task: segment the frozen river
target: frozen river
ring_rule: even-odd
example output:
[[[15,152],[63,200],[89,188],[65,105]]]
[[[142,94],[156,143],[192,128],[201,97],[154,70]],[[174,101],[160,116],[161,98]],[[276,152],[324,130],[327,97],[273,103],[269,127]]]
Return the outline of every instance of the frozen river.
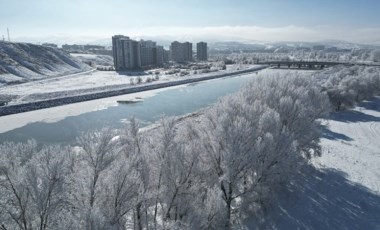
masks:
[[[0,118],[0,142],[9,141],[25,141],[29,139],[34,139],[39,142],[48,143],[52,143],[73,142],[77,136],[84,132],[100,129],[105,127],[122,128],[124,122],[133,117],[141,121],[144,127],[153,123],[164,115],[171,116],[181,116],[198,110],[206,107],[216,102],[219,97],[235,92],[245,83],[258,74],[252,73],[246,75],[230,77],[170,88],[102,99],[34,111],[1,117]],[[129,104],[118,104],[116,100],[128,100],[138,98],[144,98],[141,102]]]

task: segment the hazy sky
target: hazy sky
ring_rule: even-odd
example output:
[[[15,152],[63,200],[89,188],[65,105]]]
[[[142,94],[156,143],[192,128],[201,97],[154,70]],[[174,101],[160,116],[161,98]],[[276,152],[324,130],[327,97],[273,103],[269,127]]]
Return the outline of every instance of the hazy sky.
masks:
[[[10,27],[11,37],[39,37],[106,38],[114,34],[123,34],[136,37],[141,36],[157,36],[168,38],[229,40],[248,41],[252,40],[269,41],[317,41],[331,39],[336,39],[362,43],[380,44],[380,0],[153,0],[25,0],[0,0],[0,35],[6,35],[6,28]]]

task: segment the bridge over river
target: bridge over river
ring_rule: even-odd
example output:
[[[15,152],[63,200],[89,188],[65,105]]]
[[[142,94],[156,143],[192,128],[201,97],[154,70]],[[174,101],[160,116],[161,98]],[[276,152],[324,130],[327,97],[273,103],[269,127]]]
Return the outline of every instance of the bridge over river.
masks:
[[[324,69],[322,68],[338,65],[348,65],[346,66],[354,65],[353,63],[339,62],[316,61],[260,61],[256,64],[260,64],[269,65],[276,68],[289,68],[308,69]]]

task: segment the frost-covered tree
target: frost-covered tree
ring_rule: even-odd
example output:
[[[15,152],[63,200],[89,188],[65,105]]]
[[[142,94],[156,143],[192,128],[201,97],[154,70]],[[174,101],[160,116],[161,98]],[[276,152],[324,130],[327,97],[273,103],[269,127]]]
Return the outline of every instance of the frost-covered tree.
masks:
[[[162,119],[161,124],[159,128],[151,140],[152,152],[154,153],[153,158],[154,163],[152,164],[155,177],[154,178],[154,209],[153,213],[154,228],[157,228],[157,224],[160,211],[161,213],[162,220],[167,219],[167,217],[170,217],[170,208],[167,207],[168,202],[164,193],[165,188],[166,184],[170,182],[167,177],[170,172],[170,164],[173,164],[172,160],[179,148],[177,143],[175,141],[176,132],[175,129],[175,121],[172,119]]]
[[[21,144],[8,143],[0,147],[1,164],[0,169],[0,191],[2,195],[0,199],[0,226],[4,229],[58,229],[63,227],[63,222],[61,218],[63,213],[67,212],[66,191],[67,193],[66,180],[69,173],[69,167],[67,158],[70,157],[70,149],[57,146],[45,147],[47,146],[38,147],[35,142],[31,141]]]
[[[376,67],[354,66],[347,68],[340,66],[331,69],[318,74],[315,77],[319,79],[324,91],[328,94],[331,104],[335,107],[336,111],[346,107],[351,107],[357,103],[363,100],[379,94],[380,90],[380,68]]]
[[[200,170],[198,162],[199,160],[199,135],[192,129],[190,124],[185,125],[178,130],[176,126],[176,121],[172,119],[162,119],[159,134],[164,134],[157,141],[165,144],[159,147],[158,151],[160,155],[161,182],[160,187],[160,200],[163,205],[163,215],[164,221],[181,221],[191,212],[192,206],[190,204],[196,198],[200,184]]]
[[[31,158],[37,147],[35,142],[30,142],[26,144],[19,144],[15,145],[11,143],[7,143],[1,146],[0,153],[1,162],[0,171],[0,193],[1,195],[0,200],[1,226],[5,229],[11,228],[18,229],[32,229],[33,213],[29,206],[31,202],[30,194],[24,180],[26,173],[26,165]]]
[[[150,196],[150,183],[149,166],[146,157],[145,150],[144,150],[146,142],[143,136],[140,132],[140,127],[139,122],[132,118],[129,125],[126,128],[120,139],[124,159],[126,165],[122,166],[122,172],[121,170],[122,179],[127,179],[128,176],[129,184],[122,185],[128,187],[124,188],[123,193],[129,194],[129,200],[135,199],[133,200],[135,216],[134,221],[135,229],[143,229],[144,224],[148,227],[148,211]],[[119,188],[123,190],[123,187]]]
[[[70,166],[68,166],[70,154],[70,149],[56,146],[43,147],[39,152],[35,153],[32,159],[28,162],[26,170],[26,185],[28,186],[33,208],[38,216],[37,227],[39,229],[47,229],[56,228],[62,224],[61,220],[59,219],[60,213],[67,209],[67,204],[66,199],[67,189],[66,184],[69,173]]]
[[[128,217],[132,216],[133,210],[136,206],[136,203],[138,195],[138,185],[139,179],[133,169],[133,167],[128,160],[121,156],[115,164],[114,169],[107,177],[106,179],[109,183],[105,186],[108,193],[102,201],[102,209],[105,215],[108,219],[110,226],[114,229],[123,229],[128,221]]]
[[[349,100],[359,100],[372,95],[380,89],[379,71],[375,68],[355,68],[328,77],[316,76],[319,82],[297,75],[287,75],[263,77],[258,76],[252,82],[237,93],[220,99],[216,104],[205,110],[197,117],[191,117],[184,122],[171,118],[163,118],[157,127],[141,131],[139,122],[133,119],[122,132],[103,130],[82,135],[73,147],[41,146],[33,142],[21,144],[0,144],[0,228],[7,229],[204,229],[230,229],[249,216],[257,215],[272,201],[279,186],[290,181],[302,165],[306,164],[311,157],[320,154],[318,120],[324,116],[329,109],[328,94],[331,100],[331,90],[351,95]],[[366,77],[358,78],[363,69]],[[249,59],[238,56],[245,61]]]
[[[286,157],[284,156],[292,151],[287,152],[292,145],[286,132],[281,130],[281,124],[277,113],[258,101],[254,104],[250,106],[245,104],[242,97],[235,95],[234,96],[222,99],[207,115],[207,122],[201,127],[203,144],[205,150],[204,159],[208,164],[209,187],[215,187],[220,189],[221,198],[224,204],[224,209],[220,211],[218,219],[224,219],[224,224],[218,227],[230,228],[231,224],[235,222],[237,215],[240,211],[241,201],[248,193],[259,193],[260,183],[268,183],[268,179],[264,176],[279,167]],[[276,145],[276,141],[283,151],[278,148],[269,148]],[[250,200],[251,203],[256,200]]]
[[[219,219],[225,219],[224,223],[221,227],[228,228],[240,218],[244,217],[247,210],[254,211],[263,206],[278,183],[289,180],[299,166],[307,162],[311,155],[320,155],[318,124],[317,119],[324,115],[328,110],[328,100],[326,95],[321,93],[321,89],[309,79],[299,76],[274,76],[265,78],[258,78],[240,92],[231,96],[223,98],[205,114],[206,119],[197,128],[200,134],[204,150],[202,156],[207,172],[208,188],[220,188],[219,193],[225,208],[218,213]]]
[[[99,220],[104,219],[104,214],[100,205],[105,197],[107,197],[107,191],[103,190],[108,186],[103,186],[106,182],[107,184],[106,177],[111,171],[112,166],[119,153],[119,146],[117,140],[115,140],[115,133],[108,129],[84,134],[78,139],[76,163],[71,182],[71,197],[70,201],[77,213],[76,215],[79,220],[86,220],[85,223],[86,228],[93,229],[97,229],[100,225]]]
[[[321,87],[314,80],[297,74],[293,75],[288,73],[284,75],[278,75],[267,77],[257,78],[248,85],[242,92],[245,95],[246,103],[251,104],[258,99],[266,105],[278,113],[282,123],[282,128],[287,129],[298,143],[298,149],[306,158],[310,158],[311,154],[319,155],[320,154],[318,125],[317,119],[325,116],[330,110],[328,97],[322,91]]]

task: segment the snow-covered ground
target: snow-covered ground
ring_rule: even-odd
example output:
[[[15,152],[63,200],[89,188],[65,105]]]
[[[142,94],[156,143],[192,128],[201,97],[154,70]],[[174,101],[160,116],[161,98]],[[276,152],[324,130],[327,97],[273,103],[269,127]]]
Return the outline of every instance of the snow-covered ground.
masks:
[[[112,68],[114,64],[113,60],[113,57],[108,55],[87,54],[76,53],[72,53],[71,56],[75,57],[85,63],[90,63],[94,66],[96,67],[99,66],[112,66]]]
[[[323,150],[324,154],[321,158],[317,158],[315,164],[321,167],[335,168],[346,173],[348,179],[355,183],[359,183],[380,195],[380,98],[377,97],[372,100],[363,102],[355,109],[338,113],[332,115],[329,121],[329,128],[326,128],[322,142]]]
[[[380,229],[380,97],[376,97],[371,100],[362,103],[354,109],[333,114],[324,128],[322,141],[323,155],[313,161],[313,167],[307,167],[293,184],[289,184],[285,190],[280,192],[279,200],[272,207],[262,225],[255,225],[259,221],[253,218],[248,224],[249,228],[278,229]]]
[[[118,74],[117,72],[111,71],[110,72],[104,71],[95,71],[88,73],[68,76],[57,78],[46,79],[22,84],[7,86],[0,89],[0,94],[3,94],[19,96],[19,101],[25,101],[23,97],[28,97],[29,95],[40,94],[45,94],[59,92],[78,90],[83,90],[96,88],[100,87],[120,85],[129,85],[129,77],[125,75]]]
[[[60,98],[68,96],[80,95],[90,93],[102,92],[112,90],[138,86],[145,84],[152,84],[173,81],[183,80],[193,78],[199,78],[221,74],[228,73],[232,73],[238,70],[251,69],[249,68],[256,69],[262,67],[258,65],[231,65],[225,70],[210,73],[198,74],[192,74],[184,76],[169,75],[161,74],[158,80],[148,83],[145,82],[147,78],[154,78],[154,76],[150,74],[141,75],[141,72],[133,72],[125,74],[112,71],[96,71],[62,77],[51,78],[15,85],[0,87],[0,95],[9,95],[14,99],[8,104],[14,104],[25,103],[55,98]],[[138,77],[142,77],[142,84],[131,85],[131,78],[136,82]]]

